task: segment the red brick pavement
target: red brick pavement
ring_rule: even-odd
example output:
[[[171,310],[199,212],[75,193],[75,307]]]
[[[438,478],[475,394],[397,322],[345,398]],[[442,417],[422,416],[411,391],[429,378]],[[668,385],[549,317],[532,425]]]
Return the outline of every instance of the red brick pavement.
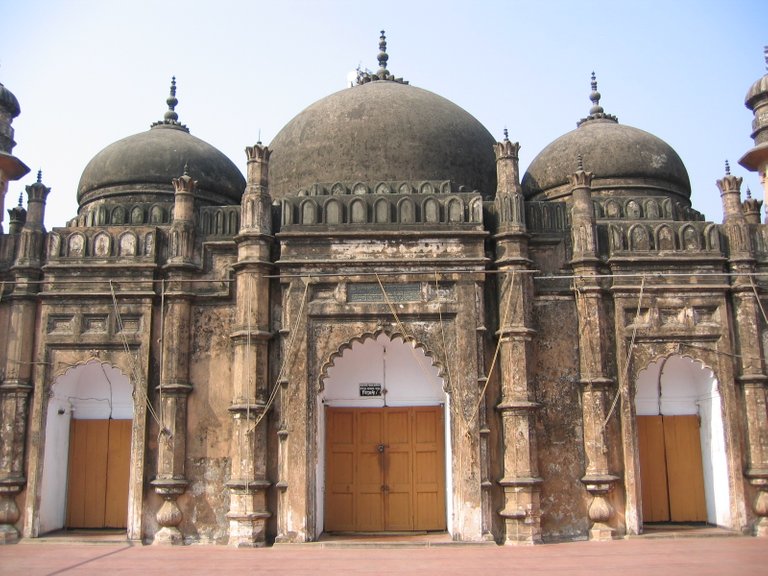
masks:
[[[159,547],[125,543],[92,544],[65,542],[38,542],[27,540],[15,545],[0,546],[0,575],[84,575],[117,576],[126,574],[180,576],[219,574],[270,575],[289,574],[293,576],[354,574],[375,575],[428,574],[471,576],[568,574],[572,576],[697,575],[768,575],[768,541],[749,537],[712,537],[687,539],[633,539],[609,542],[578,542],[527,547],[436,545],[415,548],[325,547],[318,545],[285,546],[261,549],[233,549],[222,546]]]

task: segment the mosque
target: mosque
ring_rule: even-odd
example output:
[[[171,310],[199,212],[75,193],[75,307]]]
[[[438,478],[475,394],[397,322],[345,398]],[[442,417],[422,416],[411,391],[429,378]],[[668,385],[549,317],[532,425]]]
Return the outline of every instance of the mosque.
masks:
[[[723,223],[708,222],[692,206],[690,181],[682,160],[668,144],[604,111],[593,75],[588,113],[574,128],[544,148],[520,177],[517,142],[496,140],[473,116],[448,100],[389,73],[386,37],[381,32],[377,72],[360,72],[356,85],[321,99],[294,117],[267,146],[259,142],[246,148],[247,173],[179,121],[174,79],[164,116],[147,130],[106,145],[84,168],[77,192],[78,211],[64,228],[43,228],[48,188],[39,176],[7,214],[0,243],[0,540],[9,543],[65,529],[120,529],[129,540],[158,544],[212,543],[241,547],[318,541],[323,535],[437,533],[459,542],[493,542],[510,545],[585,539],[605,540],[643,533],[649,527],[690,523],[768,537],[768,410],[766,406],[768,327],[768,223],[761,223],[761,201],[745,195],[727,166],[717,185],[723,201]],[[768,187],[768,73],[748,88],[746,106],[754,112],[753,146],[739,161]],[[0,84],[0,213],[5,212],[7,188],[30,171],[12,152],[19,101]]]

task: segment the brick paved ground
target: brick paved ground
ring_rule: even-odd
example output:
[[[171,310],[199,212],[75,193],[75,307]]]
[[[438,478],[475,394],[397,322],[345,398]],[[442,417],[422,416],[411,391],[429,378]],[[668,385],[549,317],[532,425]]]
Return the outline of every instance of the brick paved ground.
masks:
[[[514,547],[443,545],[385,548],[362,545],[344,548],[332,546],[310,545],[238,550],[220,546],[155,547],[124,543],[40,542],[31,541],[0,547],[0,575],[85,575],[116,576],[126,574],[191,576],[201,574],[229,574],[268,575],[289,574],[293,576],[354,574],[379,575],[424,574],[486,576],[493,574],[549,575],[556,574],[580,575],[645,576],[768,574],[768,541],[749,537],[675,539],[650,539],[640,538],[603,543],[581,542],[525,547]]]

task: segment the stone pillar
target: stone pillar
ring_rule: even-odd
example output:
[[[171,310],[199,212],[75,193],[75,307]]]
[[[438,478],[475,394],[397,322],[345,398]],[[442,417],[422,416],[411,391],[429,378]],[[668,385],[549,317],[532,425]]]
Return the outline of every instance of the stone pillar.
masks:
[[[11,270],[14,280],[14,285],[10,295],[4,297],[10,300],[10,312],[9,331],[5,339],[6,351],[6,363],[0,389],[0,543],[8,543],[16,541],[20,535],[15,525],[21,515],[15,500],[26,484],[24,473],[24,457],[29,401],[33,388],[32,376],[33,354],[35,343],[35,324],[39,286],[36,281],[40,279],[43,256],[44,234],[42,223],[45,202],[50,189],[43,185],[39,173],[37,183],[26,187],[30,207],[36,206],[34,218],[28,218],[19,233],[17,255]]]
[[[235,267],[236,311],[236,324],[231,337],[234,349],[233,368],[233,397],[229,410],[233,420],[233,432],[230,447],[231,463],[231,479],[227,484],[230,491],[230,508],[228,515],[230,522],[229,545],[237,547],[264,546],[266,521],[269,516],[266,493],[270,483],[267,479],[267,429],[266,414],[269,392],[268,345],[271,335],[269,328],[269,274],[272,268],[270,251],[272,242],[271,217],[271,199],[268,193],[268,162],[271,151],[260,143],[246,149],[248,164],[248,182],[241,203],[241,227],[236,240],[238,247],[238,259]]]
[[[570,178],[572,189],[571,227],[572,253],[571,265],[575,276],[576,306],[579,328],[579,339],[578,343],[584,443],[586,466],[582,481],[592,500],[588,509],[590,525],[590,540],[611,540],[615,534],[611,524],[614,511],[608,500],[608,494],[620,478],[610,472],[609,464],[610,446],[606,433],[610,400],[616,392],[615,382],[606,375],[607,360],[604,343],[608,339],[602,291],[598,278],[599,266],[594,210],[591,194],[592,173],[584,171],[580,157],[578,169]]]
[[[762,347],[762,331],[765,327],[756,294],[757,286],[752,275],[755,271],[755,257],[750,227],[742,210],[725,210],[726,206],[740,204],[740,188],[742,179],[731,175],[726,163],[726,175],[717,182],[723,201],[725,218],[722,229],[728,239],[729,265],[732,273],[731,284],[737,368],[737,382],[742,388],[747,427],[747,460],[744,474],[757,491],[753,509],[758,519],[755,528],[756,535],[768,537],[768,420],[766,388],[768,384]]]
[[[174,217],[169,234],[170,241],[168,262],[165,268],[169,279],[163,283],[161,297],[164,307],[161,353],[161,372],[158,390],[162,429],[159,433],[157,475],[151,483],[155,491],[164,501],[156,516],[160,529],[155,535],[153,544],[166,545],[179,545],[184,543],[184,537],[179,528],[183,515],[177,504],[178,497],[184,493],[188,484],[185,474],[187,413],[187,398],[192,389],[189,377],[192,293],[189,287],[190,274],[194,264],[194,194],[197,182],[189,176],[189,169],[186,165],[184,175],[173,180],[175,195]]]
[[[498,284],[498,303],[500,351],[498,361],[501,389],[501,402],[496,406],[501,416],[502,432],[502,477],[499,482],[504,492],[504,507],[499,513],[505,521],[504,544],[533,544],[541,542],[540,511],[540,485],[542,481],[538,473],[535,425],[536,412],[540,406],[534,400],[535,396],[530,375],[532,329],[530,325],[532,293],[532,280],[527,272],[530,267],[523,195],[519,182],[518,159],[519,144],[508,141],[505,130],[505,140],[494,145],[497,162],[498,186],[495,201],[498,223],[496,236],[496,265],[499,271]]]

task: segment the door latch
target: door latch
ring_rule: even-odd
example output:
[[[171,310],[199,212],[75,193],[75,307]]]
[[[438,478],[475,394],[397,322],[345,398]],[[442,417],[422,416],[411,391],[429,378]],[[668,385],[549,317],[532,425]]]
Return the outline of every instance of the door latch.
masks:
[[[377,446],[377,450],[379,453],[383,453],[385,448],[385,446],[384,444],[380,444]]]

